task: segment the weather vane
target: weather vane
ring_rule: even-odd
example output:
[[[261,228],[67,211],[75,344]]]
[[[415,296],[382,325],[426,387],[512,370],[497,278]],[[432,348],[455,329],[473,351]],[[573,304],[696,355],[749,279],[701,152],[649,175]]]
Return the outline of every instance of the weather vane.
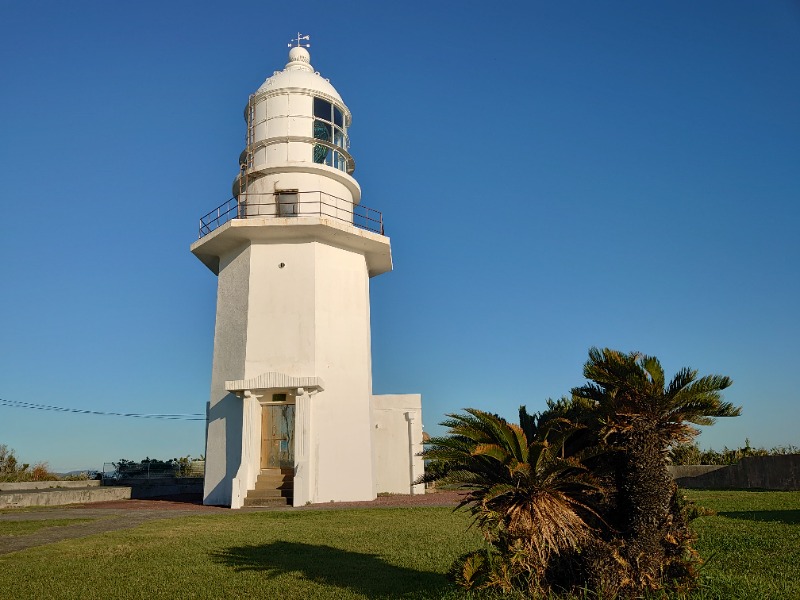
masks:
[[[297,38],[291,40],[287,47],[292,47],[294,44],[297,47],[304,47],[309,48],[311,44],[309,43],[303,44],[302,41],[310,41],[310,35],[302,35],[299,31],[297,34]]]

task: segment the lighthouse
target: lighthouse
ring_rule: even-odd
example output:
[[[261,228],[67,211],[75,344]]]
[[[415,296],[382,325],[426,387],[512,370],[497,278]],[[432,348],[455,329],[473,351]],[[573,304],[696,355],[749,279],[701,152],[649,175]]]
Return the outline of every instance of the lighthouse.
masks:
[[[380,492],[421,493],[421,487],[413,483],[422,473],[422,431],[420,394],[372,395],[369,279],[392,270],[392,255],[381,212],[363,206],[350,143],[351,113],[336,89],[312,67],[305,36],[297,34],[283,70],[274,72],[248,99],[244,113],[246,135],[231,199],[201,218],[199,238],[190,249],[218,278],[217,301],[210,399],[207,408],[204,503],[234,507],[287,503],[297,506],[319,502],[371,500]]]

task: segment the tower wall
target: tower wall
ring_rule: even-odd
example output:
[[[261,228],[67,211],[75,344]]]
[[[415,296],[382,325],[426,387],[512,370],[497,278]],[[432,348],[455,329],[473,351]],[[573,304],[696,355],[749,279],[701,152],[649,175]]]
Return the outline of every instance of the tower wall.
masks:
[[[313,501],[373,499],[370,404],[372,386],[371,373],[369,282],[366,262],[363,255],[322,244],[317,244],[316,276],[317,372],[326,383],[326,391],[318,396],[312,412],[317,479]]]
[[[254,242],[221,261],[211,401],[209,414],[205,504],[230,504],[232,485],[242,462],[242,399],[223,390],[225,380],[252,379],[266,372],[279,372],[295,377],[319,377],[324,381],[326,390],[298,401],[295,453],[298,467],[295,479],[295,500],[299,503],[374,499],[370,405],[372,387],[369,310],[369,277],[365,255],[320,242],[288,243]],[[241,473],[257,473],[259,466],[257,453],[252,455]]]
[[[216,505],[231,505],[231,481],[235,476],[241,460],[242,432],[242,400],[235,395],[225,391],[225,381],[244,378],[249,305],[250,267],[251,250],[248,245],[221,257],[218,284],[211,393],[208,407],[206,461],[204,485],[204,503]]]
[[[332,217],[345,222],[353,223],[353,190],[340,180],[343,174],[319,173],[320,167],[312,168],[307,171],[297,165],[294,171],[287,171],[285,166],[279,172],[267,172],[248,184],[246,193],[239,196],[244,202],[247,217],[260,216],[318,215]],[[297,191],[297,205],[295,210],[285,205],[283,214],[278,204],[279,192]]]

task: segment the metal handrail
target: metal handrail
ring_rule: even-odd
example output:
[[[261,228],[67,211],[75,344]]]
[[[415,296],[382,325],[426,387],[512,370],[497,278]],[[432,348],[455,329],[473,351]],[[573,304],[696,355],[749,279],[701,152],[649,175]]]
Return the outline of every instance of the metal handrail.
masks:
[[[238,198],[231,198],[219,206],[200,218],[198,239],[201,239],[232,219],[257,218],[289,218],[318,215],[335,219],[384,236],[384,226],[381,212],[322,192],[283,192],[283,194],[243,194]],[[285,193],[298,196],[297,202],[281,202],[280,199],[285,198]],[[317,199],[307,200],[298,198],[317,194]],[[266,197],[270,198],[270,202],[256,202]]]

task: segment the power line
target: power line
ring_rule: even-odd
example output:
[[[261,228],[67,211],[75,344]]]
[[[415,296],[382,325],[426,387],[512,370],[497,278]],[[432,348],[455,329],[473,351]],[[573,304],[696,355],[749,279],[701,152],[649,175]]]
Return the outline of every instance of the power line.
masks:
[[[198,413],[180,414],[155,414],[127,413],[87,410],[72,408],[67,408],[19,401],[7,400],[0,398],[0,406],[9,406],[9,407],[61,412],[107,416],[112,416],[136,418],[151,419],[177,420],[194,421],[204,421],[206,418],[205,414]]]

